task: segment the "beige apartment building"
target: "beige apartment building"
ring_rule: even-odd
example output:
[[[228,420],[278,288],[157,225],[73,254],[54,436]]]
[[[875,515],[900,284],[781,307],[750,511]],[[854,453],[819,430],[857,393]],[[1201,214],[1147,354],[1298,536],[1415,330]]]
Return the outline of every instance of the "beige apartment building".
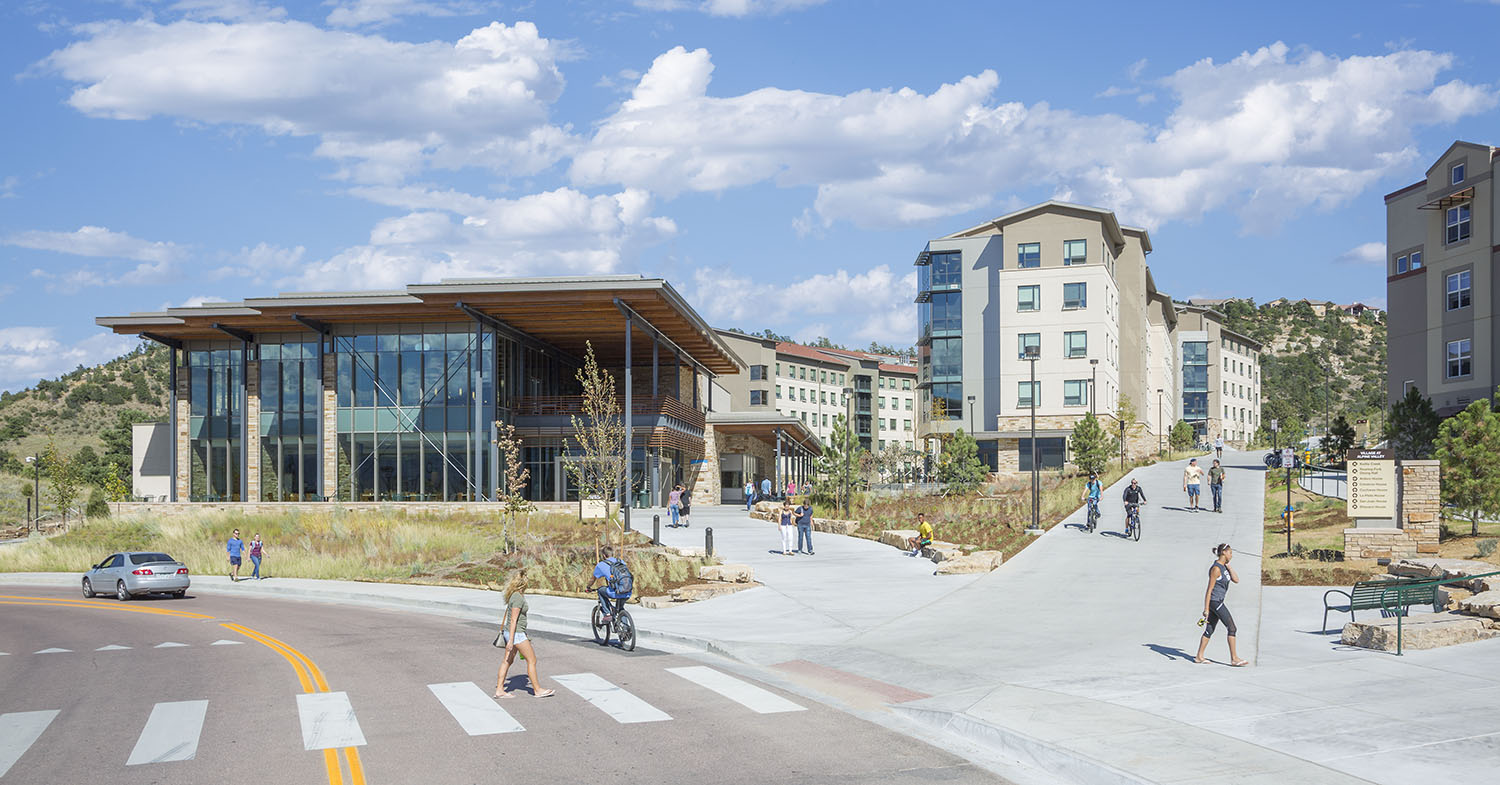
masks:
[[[1181,407],[1178,417],[1192,425],[1199,440],[1211,442],[1221,436],[1229,446],[1244,448],[1260,425],[1261,386],[1261,343],[1224,327],[1222,313],[1201,305],[1178,306],[1177,342],[1181,365],[1177,375],[1181,388]]]
[[[1500,350],[1494,318],[1500,281],[1491,273],[1500,245],[1494,233],[1500,207],[1495,200],[1494,178],[1497,147],[1457,141],[1428,169],[1424,179],[1387,195],[1388,399],[1393,403],[1414,387],[1430,398],[1439,415],[1453,415],[1475,400],[1491,397],[1499,380]]]
[[[1223,328],[1221,315],[1206,307],[1180,306],[1158,288],[1145,259],[1153,249],[1147,230],[1121,225],[1110,210],[1049,200],[930,242],[918,257],[919,440],[974,424],[981,457],[994,471],[1031,469],[1031,421],[1035,411],[1038,463],[1044,468],[1061,467],[1068,459],[1067,440],[1080,417],[1092,410],[1112,435],[1124,434],[1129,453],[1143,455],[1164,446],[1173,423],[1185,418],[1206,440],[1224,432],[1226,440],[1243,445],[1259,422],[1259,344]],[[1117,414],[1125,400],[1135,412],[1122,429]]]
[[[850,416],[856,435],[867,450],[876,451],[896,446],[915,447],[916,367],[899,363],[897,358],[858,351],[810,346],[773,340],[722,329],[715,332],[748,365],[749,373],[722,379],[734,411],[765,411],[796,418],[822,442],[827,442],[839,413]]]

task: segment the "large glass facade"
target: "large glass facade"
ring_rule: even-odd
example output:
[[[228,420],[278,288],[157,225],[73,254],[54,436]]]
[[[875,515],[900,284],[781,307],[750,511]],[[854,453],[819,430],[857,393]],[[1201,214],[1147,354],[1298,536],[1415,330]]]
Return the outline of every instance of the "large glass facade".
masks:
[[[1206,341],[1184,341],[1182,345],[1183,364],[1182,369],[1182,419],[1193,425],[1196,435],[1201,437],[1206,435],[1208,411],[1208,354]]]
[[[335,336],[337,406],[337,499],[360,501],[462,501],[492,497],[490,424],[499,414],[496,404],[496,380],[509,377],[498,373],[495,335],[487,330],[477,335],[473,323],[435,324],[385,325],[368,330],[349,326]]]
[[[319,446],[321,384],[317,365],[319,350],[317,337],[310,333],[258,336],[258,372],[260,453],[260,500],[265,501],[312,501],[321,499],[319,484],[320,451]]]
[[[920,418],[925,421],[937,410],[937,419],[959,420],[963,418],[962,357],[962,254],[956,250],[924,254],[918,261],[918,301],[919,313],[918,357],[920,369],[919,386],[928,391],[924,398],[924,411]]]
[[[189,501],[242,501],[243,393],[243,353],[239,341],[197,342],[187,348],[190,408],[189,431]]]

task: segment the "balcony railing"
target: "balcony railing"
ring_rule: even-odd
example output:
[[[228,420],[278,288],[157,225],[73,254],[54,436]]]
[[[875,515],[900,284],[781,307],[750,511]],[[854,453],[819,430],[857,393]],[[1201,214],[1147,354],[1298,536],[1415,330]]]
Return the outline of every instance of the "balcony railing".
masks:
[[[632,399],[632,428],[637,432],[649,430],[648,442],[650,446],[674,447],[684,449],[701,449],[706,423],[705,415],[688,404],[669,396],[639,396]],[[584,398],[580,396],[532,396],[516,398],[512,410],[518,429],[537,435],[569,436],[573,431],[570,418],[584,416]]]

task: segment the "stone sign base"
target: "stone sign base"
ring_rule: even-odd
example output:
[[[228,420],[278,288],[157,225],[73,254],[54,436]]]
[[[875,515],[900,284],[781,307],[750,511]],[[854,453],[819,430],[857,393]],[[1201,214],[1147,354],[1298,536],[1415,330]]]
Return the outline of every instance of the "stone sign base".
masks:
[[[1403,461],[1398,468],[1402,502],[1397,516],[1400,528],[1364,527],[1344,529],[1344,559],[1411,558],[1439,553],[1440,517],[1440,473],[1438,461]]]
[[[1430,649],[1487,639],[1500,636],[1496,621],[1448,612],[1410,615],[1402,621],[1402,649]],[[1345,645],[1390,652],[1396,651],[1397,619],[1393,617],[1366,621],[1350,622],[1343,629],[1341,643]]]

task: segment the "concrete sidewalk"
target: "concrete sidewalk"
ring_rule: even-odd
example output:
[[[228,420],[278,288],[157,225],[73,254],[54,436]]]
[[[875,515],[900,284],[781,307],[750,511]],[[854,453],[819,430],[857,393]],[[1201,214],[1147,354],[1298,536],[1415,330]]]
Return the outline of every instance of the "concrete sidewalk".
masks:
[[[775,525],[747,517],[742,507],[694,507],[693,527],[661,531],[667,545],[702,547],[704,527],[713,526],[716,550],[727,561],[752,565],[763,586],[711,601],[661,609],[633,609],[644,646],[700,648],[726,655],[845,707],[903,719],[919,735],[966,754],[988,755],[1015,782],[1141,783],[1146,782],[1403,783],[1436,775],[1485,780],[1500,764],[1500,717],[1492,709],[1500,690],[1500,639],[1398,657],[1338,646],[1337,635],[1319,633],[1322,588],[1259,588],[1264,472],[1258,454],[1226,452],[1225,514],[1184,511],[1180,462],[1137,470],[1147,494],[1141,542],[1122,539],[1121,484],[1107,488],[1099,532],[1086,534],[1076,514],[994,572],[980,576],[934,576],[932,563],[868,540],[814,532],[816,556],[782,556]],[[194,590],[242,592],[411,609],[484,620],[499,618],[499,593],[457,588],[284,579],[232,584],[222,577],[196,576]],[[1227,598],[1239,628],[1240,655],[1255,664],[1249,668],[1192,664],[1212,545],[1232,543],[1240,581]],[[531,598],[534,625],[586,636],[590,600],[539,596]],[[0,576],[0,582],[43,582],[76,587],[77,575]],[[1222,630],[1207,652],[1219,664],[1228,660]],[[634,515],[635,527],[649,530],[652,511]]]

